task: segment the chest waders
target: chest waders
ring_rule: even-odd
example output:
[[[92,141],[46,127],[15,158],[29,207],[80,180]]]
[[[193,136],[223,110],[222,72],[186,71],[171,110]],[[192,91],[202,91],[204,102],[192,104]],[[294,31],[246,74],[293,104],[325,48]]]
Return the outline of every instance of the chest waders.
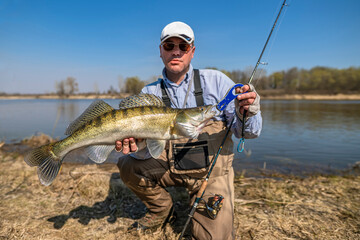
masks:
[[[208,142],[206,141],[200,140],[196,142],[191,142],[189,141],[184,144],[180,143],[172,144],[172,151],[174,158],[174,162],[170,161],[170,167],[173,172],[181,174],[192,173],[196,173],[196,169],[203,168],[205,167],[207,171],[207,175],[198,193],[202,193],[201,196],[197,196],[196,198],[203,202],[205,206],[199,206],[196,203],[196,206],[189,215],[193,215],[196,209],[205,209],[211,219],[215,219],[224,202],[224,197],[220,194],[214,194],[214,196],[209,199],[208,203],[202,198],[208,181],[207,180],[213,169],[216,162],[214,160],[210,168],[208,148]],[[199,70],[194,68],[193,75],[193,79],[190,79],[189,86],[183,106],[185,107],[187,99],[191,86],[193,80],[194,80],[194,93],[197,105],[198,106],[204,106],[203,91],[201,87]],[[171,107],[171,99],[166,90],[164,80],[161,81],[162,100],[167,107]],[[229,132],[228,129],[217,153],[218,156],[227,138]],[[204,154],[203,156],[199,147],[204,148]],[[185,157],[190,154],[189,158]],[[189,217],[188,221],[190,221]]]

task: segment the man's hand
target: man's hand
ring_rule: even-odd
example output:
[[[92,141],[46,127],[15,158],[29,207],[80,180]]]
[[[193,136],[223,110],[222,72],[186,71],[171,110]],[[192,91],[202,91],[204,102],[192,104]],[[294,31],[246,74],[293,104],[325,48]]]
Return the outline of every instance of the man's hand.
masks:
[[[235,93],[245,93],[243,94],[239,94],[236,99],[235,102],[235,107],[236,113],[241,120],[243,119],[244,110],[246,110],[246,120],[250,117],[256,115],[260,109],[260,97],[255,90],[254,86],[250,84],[247,84],[240,88],[235,88]]]
[[[122,152],[123,154],[127,154],[131,153],[136,152],[139,150],[137,144],[137,142],[141,142],[144,140],[140,139],[136,139],[131,137],[132,138],[126,138],[122,140],[117,140],[115,143],[115,150],[118,152]]]

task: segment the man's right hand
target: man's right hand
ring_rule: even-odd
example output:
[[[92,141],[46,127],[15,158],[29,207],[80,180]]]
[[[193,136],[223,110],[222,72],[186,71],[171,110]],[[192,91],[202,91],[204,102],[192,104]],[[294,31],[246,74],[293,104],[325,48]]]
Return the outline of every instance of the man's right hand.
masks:
[[[122,152],[123,154],[127,154],[131,153],[136,152],[139,150],[137,144],[137,142],[140,142],[144,140],[142,139],[137,139],[130,137],[132,138],[126,138],[122,140],[117,140],[115,143],[115,150],[118,152]]]

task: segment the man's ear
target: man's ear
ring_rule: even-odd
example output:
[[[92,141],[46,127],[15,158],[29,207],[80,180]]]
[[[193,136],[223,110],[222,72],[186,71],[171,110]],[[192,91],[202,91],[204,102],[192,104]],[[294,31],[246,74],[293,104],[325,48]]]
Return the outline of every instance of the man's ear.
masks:
[[[192,50],[191,48],[192,54],[192,59],[194,56],[195,50],[195,46],[193,46]]]

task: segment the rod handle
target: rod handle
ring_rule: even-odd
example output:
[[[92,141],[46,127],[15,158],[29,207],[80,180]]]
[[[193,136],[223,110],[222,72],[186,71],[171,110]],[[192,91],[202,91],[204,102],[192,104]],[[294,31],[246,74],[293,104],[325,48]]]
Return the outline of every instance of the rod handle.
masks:
[[[202,184],[196,196],[196,198],[201,198],[207,186],[208,182],[208,181],[209,180],[205,179]]]

